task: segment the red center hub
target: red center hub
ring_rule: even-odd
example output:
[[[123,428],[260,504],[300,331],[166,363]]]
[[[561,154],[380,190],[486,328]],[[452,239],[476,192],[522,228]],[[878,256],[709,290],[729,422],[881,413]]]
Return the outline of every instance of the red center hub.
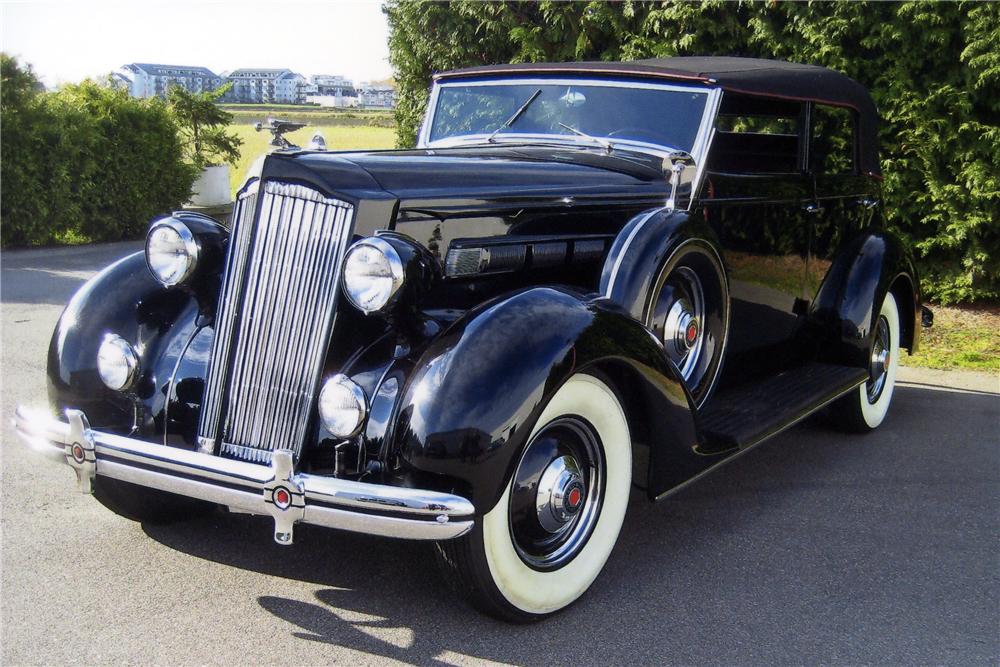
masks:
[[[578,486],[571,489],[567,499],[569,506],[573,508],[577,507],[580,503],[582,499],[582,494]]]
[[[696,323],[692,322],[687,327],[685,335],[686,342],[689,346],[694,343],[697,337],[698,332],[698,328]]]
[[[290,493],[285,488],[279,488],[274,491],[273,498],[275,505],[281,509],[285,509],[290,505],[291,499]]]

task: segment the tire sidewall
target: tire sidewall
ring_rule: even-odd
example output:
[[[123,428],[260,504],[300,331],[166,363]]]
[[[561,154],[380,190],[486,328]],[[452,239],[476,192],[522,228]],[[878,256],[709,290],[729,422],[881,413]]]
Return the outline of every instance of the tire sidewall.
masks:
[[[590,375],[579,374],[570,378],[556,393],[545,408],[528,438],[528,442],[549,423],[562,416],[575,415],[584,418],[594,429],[600,442],[606,467],[604,493],[598,518],[587,541],[574,558],[557,570],[541,571],[529,567],[516,552],[510,527],[509,506],[513,480],[508,485],[496,505],[482,519],[482,535],[485,558],[493,584],[502,598],[521,613],[536,616],[552,613],[571,604],[587,590],[603,568],[614,547],[624,519],[631,487],[631,446],[625,414],[615,394],[605,383]]]
[[[877,400],[873,403],[869,401],[867,393],[867,383],[863,383],[858,389],[858,398],[861,417],[866,427],[870,429],[875,429],[883,422],[888,411],[893,393],[899,361],[900,326],[898,308],[893,295],[890,291],[885,297],[876,320],[880,317],[885,317],[888,323],[890,338],[890,361],[884,386]],[[873,325],[873,341],[875,328]]]

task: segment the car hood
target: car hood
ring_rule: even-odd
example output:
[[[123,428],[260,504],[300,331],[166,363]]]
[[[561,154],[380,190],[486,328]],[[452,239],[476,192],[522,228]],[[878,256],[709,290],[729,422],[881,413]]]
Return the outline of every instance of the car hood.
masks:
[[[269,156],[262,174],[267,178],[303,180],[314,183],[326,191],[353,199],[390,198],[402,201],[463,198],[488,199],[518,197],[630,194],[658,193],[666,189],[660,160],[653,156],[624,151],[608,154],[600,149],[504,144],[506,145],[365,152],[307,152],[279,153]]]

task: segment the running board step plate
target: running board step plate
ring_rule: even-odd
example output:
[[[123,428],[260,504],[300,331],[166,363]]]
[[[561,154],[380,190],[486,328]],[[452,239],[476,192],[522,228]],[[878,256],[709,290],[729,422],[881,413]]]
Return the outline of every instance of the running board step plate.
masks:
[[[868,372],[860,368],[813,362],[786,371],[774,376],[731,389],[714,397],[699,415],[704,451],[714,453],[750,447],[792,425],[828,403],[859,386],[868,379]]]

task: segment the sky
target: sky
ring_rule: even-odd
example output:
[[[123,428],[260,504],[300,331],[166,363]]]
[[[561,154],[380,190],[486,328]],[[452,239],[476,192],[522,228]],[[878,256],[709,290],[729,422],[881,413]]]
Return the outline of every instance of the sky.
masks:
[[[215,74],[243,67],[276,68],[285,67],[308,77],[313,74],[342,74],[356,81],[385,79],[391,76],[387,47],[388,27],[379,1],[295,0],[286,1],[214,0],[190,1],[124,0],[0,0],[0,49],[31,65],[47,86],[80,81],[87,77],[100,77],[127,63],[140,62],[209,67]]]

